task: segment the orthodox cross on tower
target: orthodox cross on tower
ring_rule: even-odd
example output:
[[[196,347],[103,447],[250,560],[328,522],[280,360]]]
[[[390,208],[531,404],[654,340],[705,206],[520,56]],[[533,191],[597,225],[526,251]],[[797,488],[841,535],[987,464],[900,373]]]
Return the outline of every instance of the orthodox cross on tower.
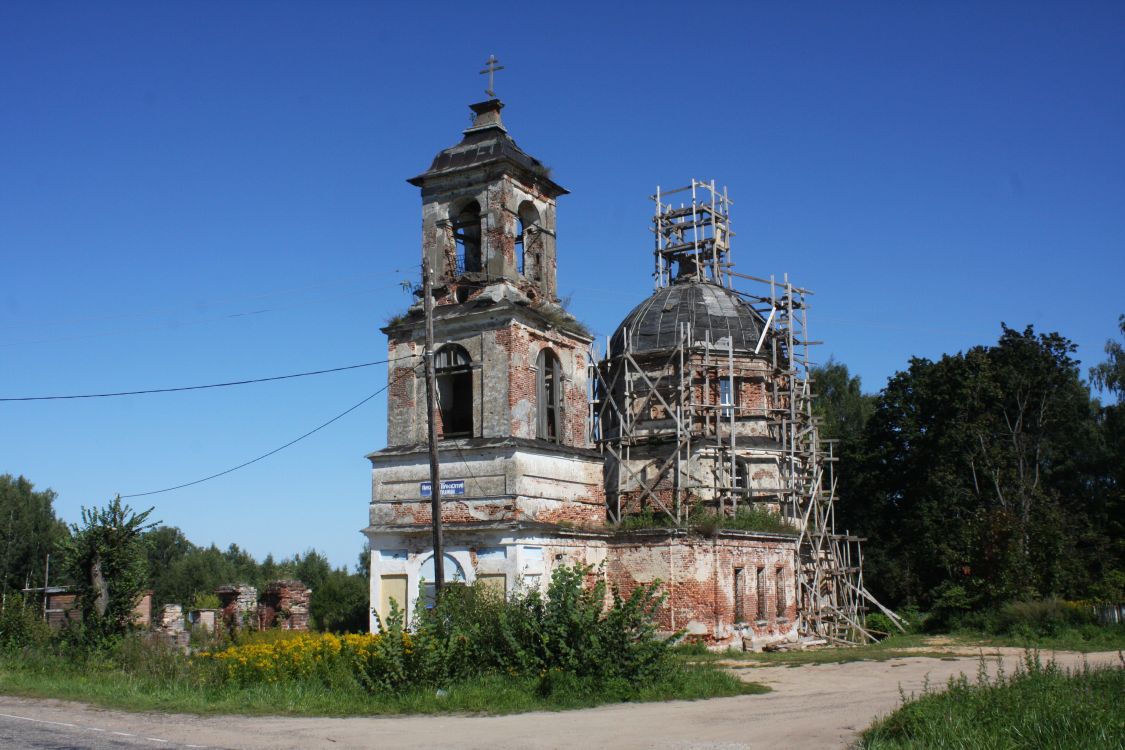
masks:
[[[489,82],[488,87],[485,91],[491,98],[495,98],[494,83],[494,73],[499,70],[503,70],[504,66],[498,65],[499,61],[494,55],[490,54],[489,58],[486,62],[487,67],[479,73],[483,75],[487,73],[489,76]]]

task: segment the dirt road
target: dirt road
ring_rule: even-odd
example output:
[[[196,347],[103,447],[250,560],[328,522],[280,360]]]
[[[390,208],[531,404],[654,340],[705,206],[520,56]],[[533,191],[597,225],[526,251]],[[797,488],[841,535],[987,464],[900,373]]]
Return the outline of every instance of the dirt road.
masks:
[[[949,677],[964,672],[974,678],[980,664],[975,656],[949,656],[944,659],[924,658],[795,667],[741,667],[736,672],[745,679],[770,685],[773,693],[703,701],[611,706],[586,710],[490,717],[316,718],[216,717],[124,713],[64,702],[0,697],[0,746],[17,748],[92,748],[175,747],[241,750],[388,748],[411,750],[474,749],[500,750],[565,748],[571,750],[654,748],[662,750],[741,750],[751,748],[842,748],[854,741],[856,732],[898,705],[900,687],[908,694],[920,692],[925,682],[942,686]],[[1018,649],[1002,649],[987,656],[989,671],[994,673],[1000,658],[1009,673],[1023,657]],[[1090,665],[1119,663],[1116,652],[1086,655]],[[1078,653],[1053,654],[1061,666],[1080,666],[1084,657]]]

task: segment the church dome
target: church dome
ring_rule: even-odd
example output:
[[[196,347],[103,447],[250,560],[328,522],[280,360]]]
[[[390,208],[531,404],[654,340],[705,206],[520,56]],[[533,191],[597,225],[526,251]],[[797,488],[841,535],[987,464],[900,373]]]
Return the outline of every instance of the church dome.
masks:
[[[617,356],[623,351],[626,331],[628,332],[632,351],[641,353],[670,350],[678,346],[681,324],[687,325],[695,342],[707,340],[725,347],[729,339],[735,351],[753,351],[764,329],[765,321],[734,291],[710,282],[684,279],[658,290],[629,313],[610,339],[610,356]]]

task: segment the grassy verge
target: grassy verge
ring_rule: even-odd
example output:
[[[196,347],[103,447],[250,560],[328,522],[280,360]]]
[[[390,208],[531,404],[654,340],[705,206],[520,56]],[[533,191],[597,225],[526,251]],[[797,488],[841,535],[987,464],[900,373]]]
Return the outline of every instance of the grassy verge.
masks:
[[[932,637],[916,634],[900,634],[876,643],[851,647],[821,648],[813,650],[757,653],[731,650],[723,652],[710,652],[691,646],[679,647],[678,652],[683,657],[699,663],[734,660],[766,665],[800,666],[809,664],[844,663],[859,661],[879,661],[898,658],[925,656],[938,658],[951,656],[948,652],[938,650]]]
[[[991,681],[982,668],[974,684],[964,677],[950,681],[945,692],[928,692],[911,701],[864,732],[858,747],[868,750],[951,748],[966,750],[1001,748],[1125,748],[1125,710],[1120,697],[1125,694],[1125,669],[1117,667],[1085,668],[1072,672],[1062,670],[1052,663],[1042,666],[1037,656],[1028,656],[1024,668],[1009,677],[1002,674]]]
[[[921,657],[948,659],[956,657],[950,652],[1006,647],[1047,651],[1072,651],[1084,653],[1125,650],[1125,628],[1095,627],[1062,631],[1054,635],[998,635],[966,630],[946,635],[928,635],[916,633],[897,634],[877,643],[851,647],[823,648],[807,651],[759,653],[737,651],[711,652],[692,646],[677,647],[679,655],[698,663],[710,663],[718,661],[742,661],[760,665],[795,666],[863,661],[881,661],[904,658]]]
[[[1125,625],[1109,626],[1086,625],[1060,630],[1051,634],[1019,633],[995,634],[976,631],[959,631],[953,635],[957,639],[973,645],[1027,648],[1041,650],[1072,651],[1083,652],[1125,650]]]
[[[105,672],[98,674],[34,674],[0,667],[0,692],[5,694],[81,701],[105,707],[136,711],[154,711],[200,714],[248,714],[338,716],[454,713],[497,714],[581,708],[625,700],[637,701],[690,700],[766,692],[764,687],[740,681],[720,671],[699,666],[687,668],[674,679],[652,684],[625,698],[612,688],[575,686],[576,690],[541,695],[535,680],[489,676],[450,685],[446,690],[413,690],[394,695],[372,695],[360,689],[330,688],[315,682],[270,683],[244,687],[216,687],[140,678],[119,672]]]
[[[115,709],[200,714],[248,714],[338,716],[451,713],[500,714],[540,710],[560,710],[589,707],[611,702],[632,701],[692,700],[768,692],[765,686],[742,682],[727,672],[705,665],[679,663],[663,678],[641,686],[585,682],[564,674],[550,681],[493,675],[457,682],[440,691],[431,688],[402,691],[394,694],[373,694],[355,683],[343,682],[330,686],[315,680],[296,680],[243,686],[211,683],[188,668],[174,669],[165,674],[140,673],[107,663],[76,666],[59,659],[39,656],[35,658],[0,657],[0,694],[73,700]]]

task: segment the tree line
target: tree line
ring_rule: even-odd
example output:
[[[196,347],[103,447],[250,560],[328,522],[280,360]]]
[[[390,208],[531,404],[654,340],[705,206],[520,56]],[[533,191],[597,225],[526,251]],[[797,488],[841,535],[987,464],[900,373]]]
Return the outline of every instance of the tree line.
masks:
[[[149,511],[137,513],[115,500],[104,508],[84,509],[81,522],[69,526],[55,516],[53,505],[56,495],[52,490],[37,490],[27,478],[0,474],[0,523],[3,530],[0,581],[5,601],[25,588],[52,586],[74,586],[80,589],[98,588],[98,580],[114,580],[122,590],[152,589],[154,608],[170,602],[189,607],[217,607],[216,587],[230,583],[245,583],[262,590],[268,581],[297,578],[311,589],[310,613],[314,626],[322,630],[358,632],[368,628],[368,588],[366,551],[361,552],[354,572],[332,567],[324,555],[315,550],[276,561],[271,553],[260,562],[234,543],[223,551],[215,545],[197,547],[177,527],[146,524]],[[97,592],[83,598],[85,619],[121,620],[133,608],[131,603],[117,601],[107,586],[105,602],[99,604]]]
[[[951,623],[965,612],[994,608],[1011,601],[1049,597],[1125,601],[1125,404],[1120,403],[1125,377],[1125,359],[1121,342],[1111,339],[1106,346],[1107,359],[1089,370],[1089,382],[1083,379],[1074,344],[1058,333],[1038,333],[1030,326],[1021,331],[1003,325],[998,341],[932,360],[915,357],[876,394],[863,394],[860,381],[843,363],[830,361],[812,374],[823,436],[837,440],[837,524],[865,538],[865,581],[879,598],[891,606],[916,605]],[[1092,394],[1092,386],[1115,400],[1105,405]],[[1125,340],[1125,314],[1119,319],[1120,335]]]

